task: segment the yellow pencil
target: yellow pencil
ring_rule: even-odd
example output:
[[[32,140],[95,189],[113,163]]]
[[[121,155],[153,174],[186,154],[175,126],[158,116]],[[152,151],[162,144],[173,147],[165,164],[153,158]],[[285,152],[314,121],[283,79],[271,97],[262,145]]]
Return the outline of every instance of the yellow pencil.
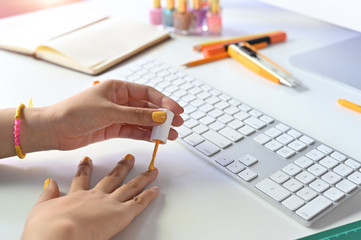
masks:
[[[245,41],[256,38],[267,36],[271,35],[269,34],[280,33],[284,31],[273,31],[271,32],[263,33],[243,36],[232,38],[218,40],[207,42],[202,43],[194,46],[193,49],[199,51],[201,51],[203,48],[215,45],[222,44],[227,44],[232,43]]]
[[[343,106],[347,108],[358,112],[361,113],[361,106],[356,104],[344,99],[338,99],[338,103]]]

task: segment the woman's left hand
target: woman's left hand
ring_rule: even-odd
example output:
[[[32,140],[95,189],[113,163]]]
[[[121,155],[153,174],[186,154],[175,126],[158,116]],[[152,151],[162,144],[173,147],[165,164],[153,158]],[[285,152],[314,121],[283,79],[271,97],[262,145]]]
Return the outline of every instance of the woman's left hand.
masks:
[[[143,191],[146,186],[155,180],[158,174],[158,170],[148,171],[141,174],[127,183],[122,184],[127,174],[134,165],[134,157],[129,154],[118,163],[109,174],[105,177],[93,188],[89,190],[89,186],[92,169],[92,162],[87,156],[79,164],[77,172],[72,182],[69,193],[65,196],[59,197],[59,189],[57,184],[54,180],[46,181],[44,187],[44,191],[35,205],[30,212],[27,219],[22,239],[52,240],[63,239],[71,240],[74,239],[108,239],[121,231],[155,199],[159,195],[159,190],[156,186]]]

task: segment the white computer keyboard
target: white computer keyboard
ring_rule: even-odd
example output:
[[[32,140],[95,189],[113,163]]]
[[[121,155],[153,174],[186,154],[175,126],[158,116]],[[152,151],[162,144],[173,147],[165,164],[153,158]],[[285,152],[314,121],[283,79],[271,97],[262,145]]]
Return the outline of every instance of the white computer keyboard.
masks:
[[[178,140],[186,147],[227,175],[268,201],[304,225],[309,226],[361,189],[361,163],[315,139],[240,101],[171,66],[154,59],[144,59],[121,67],[99,77],[118,79],[150,85],[179,102],[185,109],[183,116],[185,123],[177,129],[180,135]]]

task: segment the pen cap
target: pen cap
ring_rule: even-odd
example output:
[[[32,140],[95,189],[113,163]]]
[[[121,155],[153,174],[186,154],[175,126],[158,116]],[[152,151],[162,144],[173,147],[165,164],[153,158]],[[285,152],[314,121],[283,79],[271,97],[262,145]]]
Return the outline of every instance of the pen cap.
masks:
[[[160,109],[166,112],[167,117],[165,122],[160,125],[156,126],[153,127],[151,136],[150,140],[154,142],[156,140],[160,140],[162,144],[165,144],[167,141],[171,125],[172,122],[174,117],[174,113],[169,110],[165,109]]]

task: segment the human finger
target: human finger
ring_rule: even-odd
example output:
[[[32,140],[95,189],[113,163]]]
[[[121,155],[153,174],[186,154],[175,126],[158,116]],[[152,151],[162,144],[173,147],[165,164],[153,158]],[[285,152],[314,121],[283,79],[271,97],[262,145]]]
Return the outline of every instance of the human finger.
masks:
[[[119,187],[118,189],[113,192],[113,196],[121,202],[123,202],[127,201],[137,195],[149,184],[154,181],[158,174],[158,169],[153,169],[155,170],[144,172],[135,178]]]
[[[89,189],[90,182],[90,178],[93,166],[92,162],[90,158],[86,156],[87,157],[84,157],[82,161],[79,163],[77,171],[73,179],[69,192],[70,193],[80,190],[85,190]]]
[[[114,168],[110,171],[108,175],[101,180],[94,188],[94,189],[98,189],[106,193],[111,193],[121,185],[128,173],[132,168],[134,165],[134,161],[135,159],[133,155],[129,154],[127,154],[123,159],[118,162]]]
[[[41,203],[48,200],[59,197],[59,189],[57,184],[56,181],[48,178],[48,179],[45,180],[43,188],[44,188],[44,190],[42,194],[40,196],[36,204],[40,204]]]
[[[130,82],[118,81],[117,80],[116,84],[120,91],[116,91],[118,95],[117,98],[119,100],[118,104],[122,104],[122,101],[135,100],[142,101],[146,101],[154,104],[163,108],[168,109],[176,114],[180,114],[183,113],[183,108],[176,102],[172,99],[163,94],[154,88],[149,86]],[[124,92],[126,92],[128,99],[124,99]]]
[[[159,187],[155,186],[144,191],[130,200],[124,203],[128,212],[127,214],[132,217],[132,219],[141,213],[159,194]]]

